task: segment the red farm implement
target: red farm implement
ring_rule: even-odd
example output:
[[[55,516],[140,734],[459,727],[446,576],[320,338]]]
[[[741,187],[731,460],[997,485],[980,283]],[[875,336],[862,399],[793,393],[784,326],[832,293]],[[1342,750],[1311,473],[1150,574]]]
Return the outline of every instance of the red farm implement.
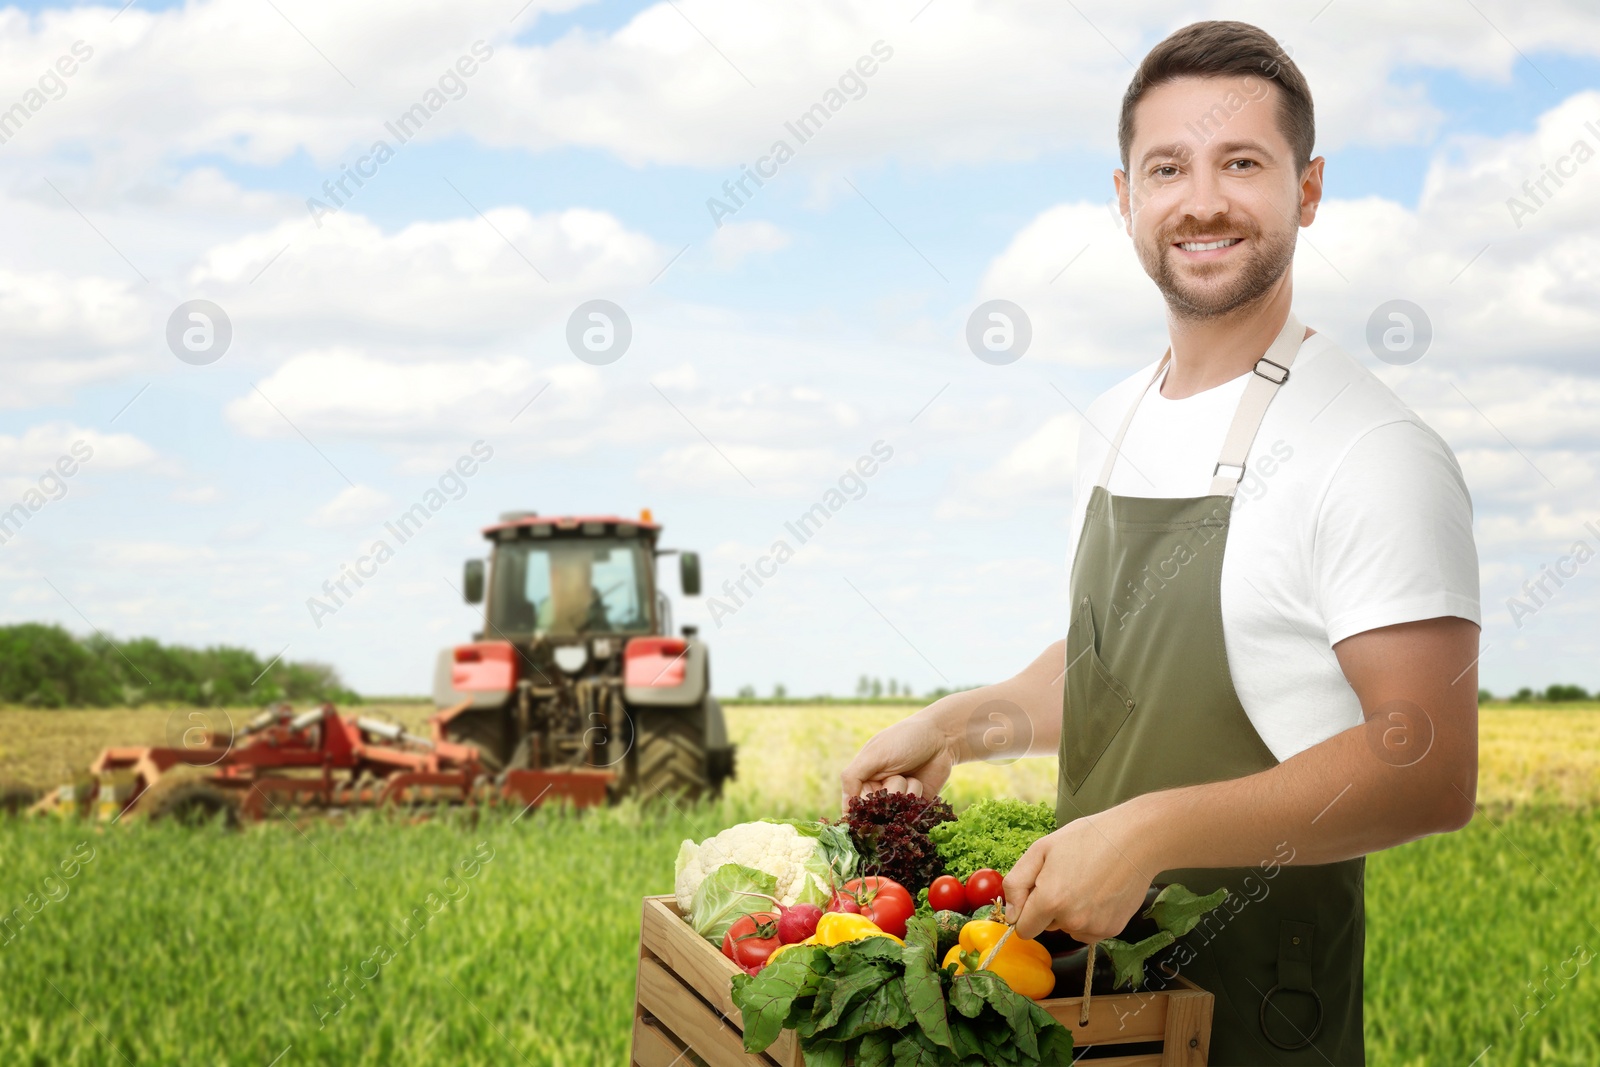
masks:
[[[181,746],[110,747],[102,752],[90,769],[94,783],[85,799],[90,810],[105,819],[139,814],[188,820],[217,816],[255,820],[306,809],[328,812],[378,806],[413,808],[472,803],[501,803],[525,807],[563,797],[578,807],[605,804],[614,773],[595,769],[506,770],[491,779],[472,746],[447,740],[444,729],[455,709],[445,709],[430,718],[431,738],[416,737],[397,724],[363,717],[343,716],[327,703],[297,715],[287,704],[267,709],[228,737],[201,730]],[[59,795],[40,802],[39,809],[64,808],[73,798]]]

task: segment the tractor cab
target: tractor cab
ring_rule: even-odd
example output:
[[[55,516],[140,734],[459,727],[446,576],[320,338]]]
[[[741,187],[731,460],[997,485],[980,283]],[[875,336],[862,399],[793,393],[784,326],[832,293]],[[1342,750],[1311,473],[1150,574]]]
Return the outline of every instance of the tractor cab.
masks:
[[[490,545],[489,559],[466,562],[463,587],[466,602],[482,605],[482,626],[472,643],[441,651],[435,678],[436,717],[449,739],[472,745],[490,770],[606,770],[615,776],[614,792],[675,790],[693,797],[716,793],[733,771],[733,747],[727,740],[721,707],[710,692],[708,654],[691,626],[673,636],[670,599],[657,586],[658,560],[676,554],[682,595],[700,594],[699,556],[657,545],[661,529],[646,510],[636,519],[607,516],[541,516],[532,512],[509,512],[482,532]]]

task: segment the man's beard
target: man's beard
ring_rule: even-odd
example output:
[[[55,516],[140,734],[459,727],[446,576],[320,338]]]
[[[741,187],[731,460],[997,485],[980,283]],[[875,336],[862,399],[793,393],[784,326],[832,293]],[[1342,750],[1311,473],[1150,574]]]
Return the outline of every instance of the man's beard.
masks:
[[[1181,235],[1168,235],[1152,249],[1139,245],[1138,253],[1145,270],[1161,291],[1172,314],[1180,319],[1201,320],[1225,316],[1262,298],[1292,265],[1297,235],[1293,228],[1280,235],[1223,225],[1211,227],[1215,233],[1246,237],[1245,263],[1228,267],[1233,279],[1220,287],[1206,278],[1185,277],[1173,261],[1184,254],[1169,243],[1174,240],[1204,240]]]

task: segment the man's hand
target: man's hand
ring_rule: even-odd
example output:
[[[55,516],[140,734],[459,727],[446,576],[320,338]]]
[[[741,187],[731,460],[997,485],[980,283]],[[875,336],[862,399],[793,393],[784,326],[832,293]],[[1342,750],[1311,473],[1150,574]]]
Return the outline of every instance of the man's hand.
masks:
[[[946,782],[958,757],[948,734],[928,719],[913,715],[882,730],[867,742],[840,775],[845,808],[850,797],[877,791],[906,792],[926,797],[935,795]]]
[[[1127,825],[1114,808],[1095,816],[1082,817],[1034,842],[1003,880],[1007,920],[1016,926],[1016,935],[1032,939],[1045,929],[1061,930],[1085,944],[1119,935],[1142,906],[1156,872],[1146,871],[1144,861],[1134,853],[1132,842],[1137,837],[1123,829]]]

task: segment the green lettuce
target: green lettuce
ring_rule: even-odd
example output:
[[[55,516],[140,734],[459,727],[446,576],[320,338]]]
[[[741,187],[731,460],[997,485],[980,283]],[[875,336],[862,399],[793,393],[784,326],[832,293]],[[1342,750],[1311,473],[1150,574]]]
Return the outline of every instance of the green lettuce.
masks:
[[[745,915],[770,910],[771,902],[753,894],[775,895],[777,882],[774,876],[753,868],[731,863],[720,866],[699,885],[694,894],[688,920],[695,931],[719,947],[729,927]]]

